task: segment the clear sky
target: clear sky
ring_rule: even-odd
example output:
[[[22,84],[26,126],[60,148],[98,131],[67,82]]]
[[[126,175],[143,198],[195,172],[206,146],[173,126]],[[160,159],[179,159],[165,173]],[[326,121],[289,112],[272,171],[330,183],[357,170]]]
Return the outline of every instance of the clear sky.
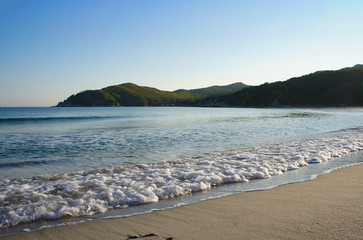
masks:
[[[334,70],[363,62],[363,0],[329,0],[325,1],[313,0],[294,1],[288,0],[222,0],[218,1],[208,0],[0,0],[0,106],[52,106],[74,94],[87,89],[99,89],[107,86],[130,82],[143,86],[155,87],[162,90],[190,89],[218,85],[224,85],[239,81],[251,85],[258,85],[267,82],[281,81],[320,70]]]

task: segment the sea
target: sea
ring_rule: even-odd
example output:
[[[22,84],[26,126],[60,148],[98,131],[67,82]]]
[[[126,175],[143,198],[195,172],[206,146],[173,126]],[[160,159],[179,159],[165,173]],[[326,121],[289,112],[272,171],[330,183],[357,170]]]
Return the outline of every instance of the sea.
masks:
[[[285,184],[309,180],[336,169],[363,163],[363,108],[273,108],[269,109],[247,108],[142,107],[70,108],[40,107],[36,108],[0,108],[0,236],[89,221],[96,219],[116,218],[162,210],[238,193],[268,189]]]

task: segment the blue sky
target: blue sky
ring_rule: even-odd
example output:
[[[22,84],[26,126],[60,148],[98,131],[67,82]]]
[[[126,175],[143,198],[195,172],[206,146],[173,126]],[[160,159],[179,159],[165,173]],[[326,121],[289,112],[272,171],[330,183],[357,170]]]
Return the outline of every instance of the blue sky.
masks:
[[[251,85],[258,85],[267,82],[282,81],[319,70],[333,70],[363,62],[363,1],[318,1],[287,1],[201,0],[17,0],[0,0],[0,106],[51,106],[73,94],[86,89],[96,89],[127,82],[169,90],[198,88],[213,85],[224,85],[239,81]]]

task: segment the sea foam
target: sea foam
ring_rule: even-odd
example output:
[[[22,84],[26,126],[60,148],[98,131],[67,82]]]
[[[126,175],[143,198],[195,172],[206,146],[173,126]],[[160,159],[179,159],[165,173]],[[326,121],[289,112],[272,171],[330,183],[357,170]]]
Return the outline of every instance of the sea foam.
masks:
[[[74,217],[91,215],[104,212],[110,209],[125,208],[129,206],[150,203],[203,190],[210,189],[211,187],[228,183],[245,182],[255,179],[262,179],[267,178],[306,166],[313,163],[321,163],[352,152],[363,150],[362,133],[346,136],[307,141],[298,143],[279,145],[272,145],[241,151],[215,154],[191,159],[187,159],[158,163],[120,166],[115,168],[99,169],[52,175],[38,176],[31,178],[5,179],[0,180],[0,224],[2,228],[16,225],[23,222],[29,222],[41,219],[57,219],[64,216],[70,216]]]

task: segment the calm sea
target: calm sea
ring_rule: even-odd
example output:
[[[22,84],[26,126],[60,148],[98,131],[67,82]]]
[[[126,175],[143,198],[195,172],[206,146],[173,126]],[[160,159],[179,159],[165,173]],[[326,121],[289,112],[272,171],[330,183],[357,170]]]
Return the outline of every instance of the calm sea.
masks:
[[[126,108],[0,108],[0,229],[6,234],[13,226],[20,225],[27,230],[35,228],[33,223],[42,222],[42,226],[51,225],[56,221],[47,221],[68,216],[80,219],[85,216],[96,218],[121,216],[178,206],[183,204],[245,191],[268,188],[290,182],[306,180],[333,169],[362,162],[363,110],[358,108],[346,109],[260,109],[225,108],[130,107]]]

